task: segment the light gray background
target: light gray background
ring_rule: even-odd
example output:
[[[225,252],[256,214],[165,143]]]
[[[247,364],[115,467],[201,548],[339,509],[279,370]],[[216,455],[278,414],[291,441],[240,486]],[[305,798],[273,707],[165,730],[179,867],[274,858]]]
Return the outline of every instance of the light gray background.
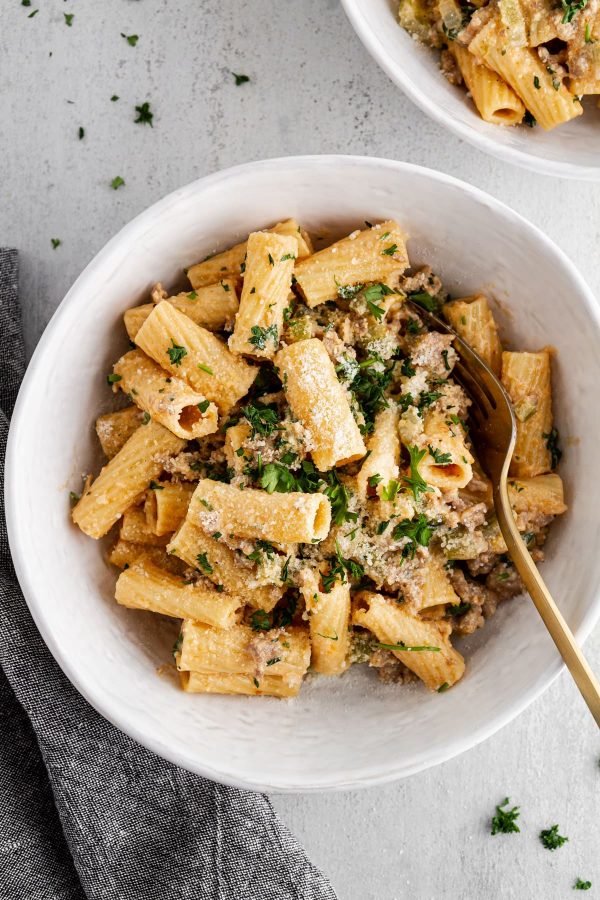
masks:
[[[569,254],[599,295],[600,186],[539,177],[484,156],[425,118],[379,70],[354,35],[337,0],[90,0],[33,0],[30,10],[15,0],[2,0],[0,27],[0,245],[15,245],[21,252],[21,284],[28,352],[32,351],[52,313],[81,269],[117,230],[140,211],[176,187],[230,164],[279,155],[336,152],[386,156],[440,169],[490,191],[538,224]],[[456,760],[392,786],[356,793],[316,796],[275,796],[273,805],[331,879],[341,900],[555,898],[572,897],[572,884],[577,875],[595,882],[587,897],[599,895],[600,749],[597,730],[567,675],[563,674],[541,700],[495,737]],[[507,794],[522,807],[522,834],[491,837],[488,822],[494,806]],[[537,833],[557,821],[570,842],[553,854],[541,847]],[[155,113],[154,128],[133,124],[133,106],[149,100]],[[600,668],[600,630],[585,648],[597,672]],[[249,74],[252,82],[236,88],[229,70]],[[119,32],[140,35],[138,46],[130,48]],[[108,184],[119,174],[127,185],[116,192]],[[66,27],[63,13],[75,13],[72,28]],[[63,241],[57,251],[50,248],[52,236]],[[78,126],[85,127],[85,139],[78,141]],[[597,398],[590,398],[590,411],[597,410]],[[569,297],[564,298],[567,326]]]

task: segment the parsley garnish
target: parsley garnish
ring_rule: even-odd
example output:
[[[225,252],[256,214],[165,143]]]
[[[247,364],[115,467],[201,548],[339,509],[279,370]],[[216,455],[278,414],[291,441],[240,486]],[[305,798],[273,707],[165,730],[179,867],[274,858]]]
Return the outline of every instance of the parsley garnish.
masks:
[[[71,491],[69,493],[69,498],[71,503],[74,504],[78,502],[81,498],[81,494]]]
[[[442,393],[438,391],[425,391],[420,394],[418,405],[419,412],[421,411],[434,403],[438,399],[442,396]]]
[[[153,114],[151,111],[149,102],[145,102],[139,106],[135,106],[135,111],[138,115],[134,120],[135,123],[148,124],[153,128]]]
[[[274,665],[282,661],[282,657],[276,657],[267,661],[266,664],[267,667]]]
[[[413,559],[418,546],[428,547],[436,524],[428,521],[425,515],[420,514],[414,519],[402,519],[393,529],[392,536],[394,540],[400,540],[404,538],[409,538],[408,542],[402,547],[401,553],[403,559]]]
[[[115,102],[119,100],[119,96],[117,95],[112,95],[110,99],[112,101],[110,102]]]
[[[420,450],[415,446],[407,446],[410,457],[410,476],[404,476],[403,480],[412,492],[415,500],[419,501],[421,494],[434,490],[427,484],[418,471],[418,466],[420,462],[426,454],[427,450]]]
[[[247,75],[243,74],[238,74],[234,72],[230,72],[233,76],[235,81],[235,85],[238,86],[250,81],[250,79]]]
[[[328,484],[324,491],[325,495],[329,498],[332,509],[332,518],[335,525],[340,525],[347,521],[351,521],[355,522],[357,519],[357,513],[349,512],[348,507],[349,496],[347,488],[339,479],[336,472],[333,470],[325,474]]]
[[[251,327],[251,335],[248,340],[249,343],[255,346],[259,349],[265,349],[267,341],[271,339],[276,347],[279,340],[277,325],[273,324],[265,328],[255,325]]]
[[[448,682],[444,682],[436,689],[439,694],[448,690],[450,686]]]
[[[85,131],[83,127],[79,127],[78,132],[78,136],[79,140],[82,140],[83,139],[85,135]]]
[[[279,463],[269,463],[264,466],[260,481],[261,487],[269,493],[277,492],[282,493],[294,491],[296,486],[296,480],[292,472],[286,467]]]
[[[393,243],[395,244],[392,244],[388,247],[383,250],[381,255],[393,256],[398,250],[397,244]]]
[[[416,292],[408,293],[408,298],[429,312],[436,312],[438,308],[438,304],[435,298],[430,294],[424,291]]]
[[[458,604],[452,605],[447,606],[447,614],[457,617],[462,615],[470,610],[473,605],[469,602],[463,602]]]
[[[450,372],[450,366],[448,360],[448,349],[446,349],[442,351],[442,356],[445,370]]]
[[[69,14],[65,13],[63,13],[66,26],[71,27],[73,22],[74,16],[73,12]]]
[[[333,641],[337,641],[340,639],[336,631],[333,636],[324,634],[317,632],[316,634],[321,637],[325,639],[328,639]]]
[[[368,477],[368,485],[374,489],[382,480],[382,476],[378,474],[375,474]]]
[[[346,582],[348,577],[359,580],[364,576],[364,570],[363,566],[353,560],[344,558],[341,553],[338,542],[336,540],[336,556],[330,558],[330,570],[328,574],[322,576],[321,581],[324,593],[330,593],[337,579],[342,583]]]
[[[278,413],[274,407],[260,404],[246,406],[242,409],[242,413],[247,420],[251,427],[251,438],[253,438],[258,434],[265,436],[269,435],[278,427],[279,421]]]
[[[193,290],[187,294],[187,299],[194,301],[198,298],[198,293],[194,290]]]
[[[568,841],[568,837],[561,836],[558,832],[558,825],[556,824],[550,828],[541,831],[539,836],[542,843],[545,848],[552,851],[564,845]]]
[[[536,74],[533,79],[533,83],[535,90],[539,90],[541,86],[540,81],[538,76]]]
[[[288,260],[294,260],[297,258],[291,253],[287,253],[281,256],[280,261],[282,262]]]
[[[382,535],[390,524],[390,520],[386,520],[379,523],[376,530],[377,535]]]
[[[510,809],[503,809],[509,802],[508,796],[503,802],[496,807],[496,815],[492,818],[491,825],[491,834],[520,832],[520,827],[515,823],[520,814],[518,805]]]
[[[150,412],[144,411],[142,418],[142,425],[146,425],[151,421],[151,417],[149,413]]]
[[[359,368],[350,384],[350,389],[359,406],[366,423],[361,428],[362,433],[369,433],[373,430],[375,417],[380,411],[388,406],[388,402],[385,396],[385,392],[391,382],[393,366],[386,367],[382,372],[374,367],[378,360],[374,358],[369,358],[360,364]]]
[[[130,46],[136,46],[137,43],[139,39],[139,37],[137,34],[127,35],[121,32],[121,36],[125,39]]]
[[[180,632],[173,646],[172,651],[173,656],[176,656],[181,649],[183,641],[183,636]]]
[[[196,559],[203,570],[209,574],[213,573],[213,567],[209,562],[206,553],[201,553],[196,556]]]
[[[178,345],[172,339],[172,346],[168,348],[166,352],[169,357],[171,364],[176,366],[180,366],[183,358],[187,355],[188,351],[185,347]]]
[[[561,0],[563,12],[562,24],[566,24],[570,23],[577,13],[585,8],[587,4],[587,0]]]
[[[250,617],[250,622],[251,628],[255,631],[268,631],[271,627],[271,617],[267,612],[261,609],[256,609]]]
[[[112,384],[117,383],[122,380],[122,376],[114,373],[112,373],[107,376],[107,380],[108,384]]]
[[[401,641],[396,644],[381,643],[379,642],[375,643],[375,646],[382,649],[401,652],[418,652],[425,651],[440,652],[440,647],[426,645],[410,646]]]
[[[271,253],[268,253],[268,259],[271,266],[274,266],[274,260]]]
[[[55,238],[51,238],[51,242],[53,249],[57,249],[61,244],[62,243],[60,239]]]
[[[584,881],[580,878],[577,878],[573,886],[573,889],[578,890],[584,890],[586,891],[590,889],[592,885],[591,881]]]
[[[210,375],[214,375],[214,373],[212,369],[208,366],[204,364],[198,362],[197,367],[199,369]]]
[[[111,180],[110,186],[115,190],[116,190],[120,187],[126,185],[124,180],[121,176],[117,176]]]
[[[198,408],[203,415],[207,410],[210,404],[210,400],[206,399],[197,404]]]
[[[149,484],[149,489],[154,491],[159,490],[163,490],[164,486],[161,485],[156,482],[157,481],[151,480]]]
[[[555,469],[558,465],[562,457],[562,451],[559,446],[559,431],[553,427],[549,433],[542,433],[542,437],[546,442],[546,447],[549,451],[551,455],[551,468]]]
[[[448,464],[452,462],[452,458],[450,453],[444,453],[428,444],[428,449],[429,453],[433,458],[435,463],[441,465]]]
[[[400,486],[399,482],[394,479],[391,479],[388,484],[382,487],[381,495],[381,499],[385,501],[393,501],[397,495],[399,490]]]

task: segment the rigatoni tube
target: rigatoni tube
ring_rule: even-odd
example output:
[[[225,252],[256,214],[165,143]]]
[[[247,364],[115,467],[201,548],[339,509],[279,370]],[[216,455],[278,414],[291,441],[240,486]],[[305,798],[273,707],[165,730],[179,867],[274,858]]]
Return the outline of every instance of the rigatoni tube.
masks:
[[[112,526],[161,473],[166,459],[182,450],[186,442],[155,421],[140,426],[104,468],[71,512],[73,520],[89,537],[99,538],[108,532]]]
[[[228,342],[231,350],[236,353],[272,359],[278,349],[283,323],[284,310],[287,306],[298,243],[293,237],[264,232],[250,233],[247,244],[247,254],[242,293],[233,333]]]
[[[257,374],[258,370],[230,352],[222,340],[206,329],[196,324],[164,299],[153,310],[137,333],[135,341],[143,351],[171,374],[183,379],[196,391],[217,405],[221,414],[225,415],[233,405],[247,393]]]
[[[121,379],[114,385],[129,395],[144,412],[180,438],[191,440],[217,431],[218,423],[218,413],[216,405],[201,394],[195,391],[182,379],[166,373],[164,369],[139,350],[132,350],[119,359],[114,367],[114,373]]]
[[[366,449],[362,436],[351,412],[348,395],[338,380],[334,367],[320,339],[310,339],[287,346],[278,353],[275,359],[283,382],[289,404],[294,415],[310,433],[312,445],[311,456],[316,467],[322,471],[354,461],[365,455]]]
[[[327,497],[322,493],[308,494],[298,492],[270,494],[263,490],[245,489],[242,493],[238,487],[204,478],[198,484],[190,502],[188,518],[209,533],[218,532],[252,540],[263,540],[280,544],[320,541],[326,537],[329,531],[331,519],[331,505]]]

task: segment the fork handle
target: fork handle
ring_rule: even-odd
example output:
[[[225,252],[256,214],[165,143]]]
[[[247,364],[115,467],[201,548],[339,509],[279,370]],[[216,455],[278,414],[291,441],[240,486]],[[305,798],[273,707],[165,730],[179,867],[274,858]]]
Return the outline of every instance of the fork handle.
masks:
[[[518,531],[506,493],[506,503],[501,502],[501,497],[495,497],[498,522],[510,556],[535,606],[597,724],[600,728],[600,685],[585,658],[570,629],[549,592]],[[506,509],[511,510],[510,517],[506,515]]]

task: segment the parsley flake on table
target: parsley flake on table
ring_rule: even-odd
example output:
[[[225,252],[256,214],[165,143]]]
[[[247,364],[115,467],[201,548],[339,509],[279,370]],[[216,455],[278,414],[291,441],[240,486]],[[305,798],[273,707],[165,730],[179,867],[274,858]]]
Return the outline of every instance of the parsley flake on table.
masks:
[[[558,825],[556,824],[550,828],[541,831],[539,836],[542,843],[545,848],[552,851],[564,845],[568,841],[567,837],[563,836],[558,833]]]
[[[578,877],[575,882],[573,886],[573,890],[583,890],[587,891],[591,888],[592,884],[590,880],[584,881]]]
[[[153,114],[151,111],[149,102],[144,102],[143,104],[135,106],[135,111],[138,115],[134,120],[135,123],[148,124],[153,127]]]
[[[65,23],[67,27],[72,27],[74,17],[73,13],[66,14],[68,13],[63,13],[64,17]]]
[[[250,81],[250,79],[247,75],[243,74],[239,74],[231,71],[232,76],[234,77],[235,85],[239,86]]]
[[[196,558],[199,564],[205,572],[209,574],[213,573],[213,568],[209,561],[206,553],[199,553]]]
[[[110,102],[115,102],[119,100],[120,99],[118,95],[112,95],[110,99],[112,101]]]
[[[520,814],[518,805],[510,809],[503,809],[509,804],[509,799],[507,796],[502,803],[496,806],[496,814],[491,821],[491,834],[494,835],[501,833],[505,834],[515,832],[520,832],[520,827],[515,823]]]
[[[34,17],[39,11],[39,9],[37,8],[30,13],[29,12],[28,18],[30,19]]]
[[[79,140],[82,140],[84,138],[85,134],[85,130],[84,128],[80,126],[78,130],[78,136]]]
[[[51,238],[51,242],[52,246],[53,249],[57,249],[61,244],[62,243],[60,239],[56,238]]]
[[[117,177],[113,178],[110,184],[110,185],[114,191],[121,187],[125,185],[125,183],[124,179],[120,176],[115,176]]]
[[[125,39],[129,45],[135,47],[140,37],[136,34],[126,35],[125,33],[121,33],[121,37]]]

